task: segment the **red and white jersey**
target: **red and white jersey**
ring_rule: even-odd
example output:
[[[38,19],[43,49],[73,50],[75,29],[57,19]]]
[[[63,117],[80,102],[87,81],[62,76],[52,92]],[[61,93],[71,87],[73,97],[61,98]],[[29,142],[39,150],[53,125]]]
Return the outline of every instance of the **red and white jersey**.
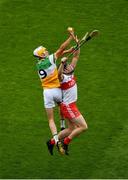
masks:
[[[62,94],[63,98],[63,103],[66,104],[66,105],[77,101],[77,86],[75,78],[73,74],[71,75],[67,75],[63,74],[63,79],[61,83]]]

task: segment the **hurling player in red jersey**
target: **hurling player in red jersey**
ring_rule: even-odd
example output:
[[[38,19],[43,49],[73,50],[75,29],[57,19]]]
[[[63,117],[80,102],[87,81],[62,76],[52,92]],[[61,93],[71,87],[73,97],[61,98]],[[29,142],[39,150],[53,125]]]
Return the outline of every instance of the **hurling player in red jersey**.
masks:
[[[68,145],[74,137],[78,136],[80,134],[85,131],[88,127],[86,122],[84,118],[78,109],[76,104],[77,98],[77,86],[74,74],[74,69],[76,66],[79,56],[80,50],[78,50],[74,53],[72,61],[70,64],[66,64],[67,58],[65,57],[61,59],[61,64],[58,70],[59,76],[61,81],[61,85],[63,100],[60,106],[61,116],[65,119],[66,119],[68,126],[69,127],[61,131],[58,135],[59,139],[64,139],[63,144],[64,142],[65,154],[68,154]]]

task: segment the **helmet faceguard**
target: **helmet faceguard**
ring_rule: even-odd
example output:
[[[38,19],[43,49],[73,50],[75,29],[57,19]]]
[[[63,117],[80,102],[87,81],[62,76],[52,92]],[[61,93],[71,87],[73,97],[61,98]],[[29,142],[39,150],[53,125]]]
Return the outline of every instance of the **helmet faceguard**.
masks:
[[[72,68],[72,70],[68,73],[65,72],[65,70],[66,70],[68,66],[72,66],[66,62],[64,63],[63,72],[65,74],[70,75],[74,73],[74,68]]]

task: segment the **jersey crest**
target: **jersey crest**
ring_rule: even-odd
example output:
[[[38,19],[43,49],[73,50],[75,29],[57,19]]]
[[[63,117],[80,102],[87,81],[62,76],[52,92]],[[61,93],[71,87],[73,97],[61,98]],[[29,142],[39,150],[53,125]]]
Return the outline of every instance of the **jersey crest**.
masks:
[[[39,61],[36,65],[37,66],[37,70],[40,71],[41,69],[45,69],[49,68],[52,64],[50,62],[49,58],[45,58],[45,60],[43,60]]]

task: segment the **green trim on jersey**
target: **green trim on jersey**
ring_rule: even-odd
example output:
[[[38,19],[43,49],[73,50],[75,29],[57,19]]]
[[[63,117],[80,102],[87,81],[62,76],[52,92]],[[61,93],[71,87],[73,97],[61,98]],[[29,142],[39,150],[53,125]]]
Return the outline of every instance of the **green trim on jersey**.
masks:
[[[43,69],[47,69],[52,65],[48,57],[43,60],[41,60],[35,65],[37,66],[37,70]]]

